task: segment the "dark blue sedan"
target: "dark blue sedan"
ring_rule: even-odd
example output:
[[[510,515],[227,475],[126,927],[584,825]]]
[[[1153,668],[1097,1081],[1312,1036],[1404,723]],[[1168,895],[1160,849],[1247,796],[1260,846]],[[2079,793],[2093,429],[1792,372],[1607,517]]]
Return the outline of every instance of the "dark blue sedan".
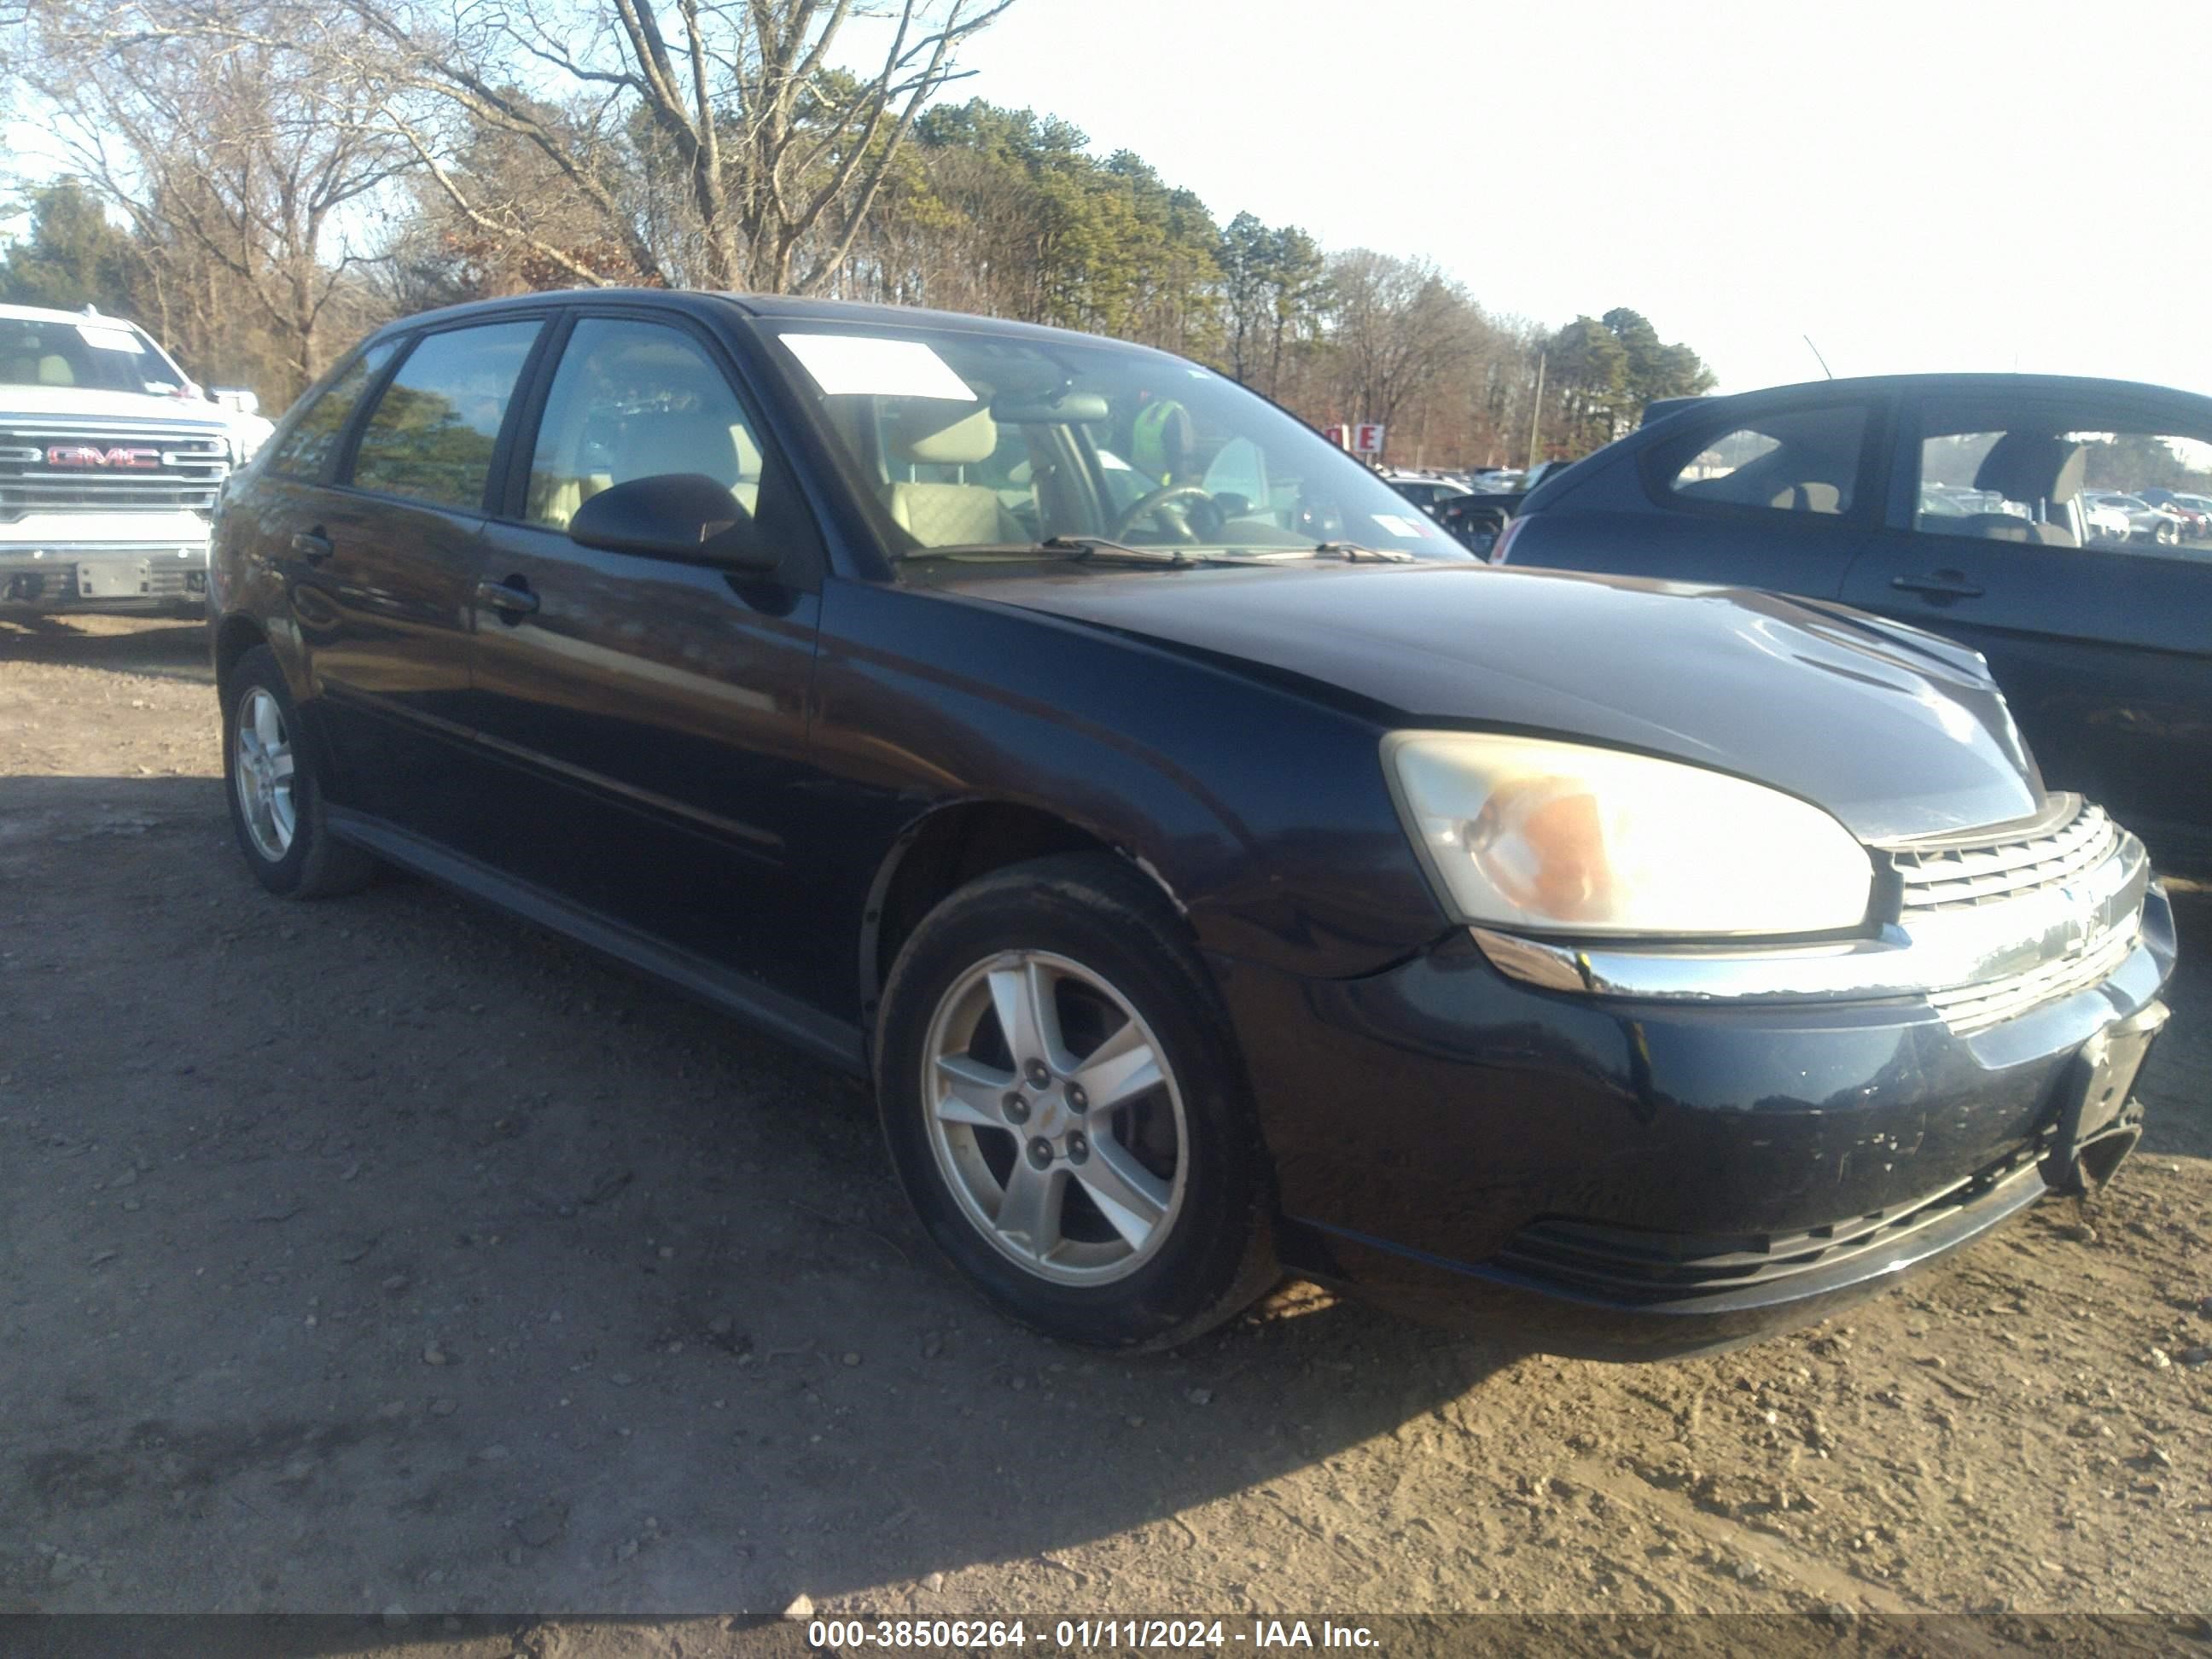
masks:
[[[2146,503],[2212,489],[2212,399],[2142,384],[2045,376],[1941,374],[1838,380],[1671,403],[1647,412],[1645,426],[1533,491],[1495,557],[1500,562],[1767,588],[1875,611],[1950,635],[1985,655],[2050,785],[2102,800],[2171,866],[2212,867],[2212,538],[2196,520]]]

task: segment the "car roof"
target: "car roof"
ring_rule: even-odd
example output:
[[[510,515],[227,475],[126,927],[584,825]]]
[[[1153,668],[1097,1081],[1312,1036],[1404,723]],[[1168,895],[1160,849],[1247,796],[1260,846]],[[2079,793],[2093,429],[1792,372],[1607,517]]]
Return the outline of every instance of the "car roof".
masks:
[[[2169,386],[2113,379],[2030,374],[1943,372],[1813,380],[1732,393],[1654,401],[1639,431],[1649,431],[1687,416],[1738,409],[1754,410],[1770,404],[1813,403],[1900,394],[2009,397],[2027,399],[2054,396],[2179,401],[2193,406],[2199,413],[2212,417],[2212,398]]]
[[[80,310],[73,311],[17,304],[0,304],[0,319],[76,324],[103,324],[115,327],[139,327],[132,319],[107,313]]]
[[[619,301],[646,304],[696,315],[731,310],[760,320],[957,328],[1000,335],[1109,346],[1152,356],[1167,356],[1151,348],[1102,336],[1003,319],[927,308],[796,296],[653,288],[580,288],[541,291],[462,303],[398,319],[379,328],[370,338],[380,338],[419,328],[516,312]]]

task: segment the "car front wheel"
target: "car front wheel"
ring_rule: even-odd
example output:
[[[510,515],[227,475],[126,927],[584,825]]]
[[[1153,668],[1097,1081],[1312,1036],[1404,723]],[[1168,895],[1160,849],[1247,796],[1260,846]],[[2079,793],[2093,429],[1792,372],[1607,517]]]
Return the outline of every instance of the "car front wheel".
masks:
[[[1172,911],[1153,884],[1119,858],[1103,854],[1053,857],[1007,868],[962,888],[924,920],[902,951],[885,988],[877,1056],[878,1099],[894,1165],[934,1243],[1005,1312],[1057,1338],[1106,1347],[1171,1346],[1233,1316],[1275,1281],[1267,1168],[1224,1015]]]
[[[274,653],[264,645],[246,652],[225,678],[223,747],[226,785],[234,831],[250,868],[264,887],[283,896],[307,899],[354,891],[373,878],[377,866],[371,854],[331,838],[324,827],[315,757]]]

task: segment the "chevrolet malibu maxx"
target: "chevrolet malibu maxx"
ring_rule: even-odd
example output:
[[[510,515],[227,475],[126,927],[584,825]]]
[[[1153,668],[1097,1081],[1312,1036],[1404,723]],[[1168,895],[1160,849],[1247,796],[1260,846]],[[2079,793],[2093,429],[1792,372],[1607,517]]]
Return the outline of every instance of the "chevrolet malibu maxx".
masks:
[[[872,1080],[890,1157],[928,1236],[999,1309],[1060,1338],[1114,1347],[1174,1344],[1231,1316],[1289,1271],[1559,1352],[1630,1356],[1697,1351],[1814,1317],[1973,1238],[2043,1194],[2104,1182],[2139,1133],[2132,1091],[2174,956],[2171,912],[2137,839],[2089,800],[2046,789],[1979,657],[1925,633],[1833,605],[1749,592],[1484,566],[1371,473],[1268,403],[1186,360],[1066,332],[925,312],[701,294],[592,292],[497,301],[410,319],[372,336],[297,404],[222,498],[210,592],[228,796],[246,862],[271,893],[301,899],[356,889],[384,862],[418,872],[580,940]]]

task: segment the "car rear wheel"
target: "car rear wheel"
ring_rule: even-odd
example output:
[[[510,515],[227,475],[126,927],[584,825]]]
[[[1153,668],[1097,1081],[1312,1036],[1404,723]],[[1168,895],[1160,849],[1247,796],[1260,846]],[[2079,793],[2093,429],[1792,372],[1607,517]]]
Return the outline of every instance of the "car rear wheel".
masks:
[[[901,952],[885,989],[876,1060],[880,1109],[895,1167],[931,1238],[1004,1312],[1060,1339],[1107,1347],[1171,1346],[1235,1315],[1276,1279],[1265,1158],[1224,1013],[1171,909],[1152,883],[1113,854],[1078,854],[1035,860],[982,878],[949,897],[921,924]]]
[[[374,877],[377,866],[367,852],[332,839],[325,829],[314,754],[274,654],[265,645],[246,652],[225,678],[223,746],[226,784],[234,829],[250,869],[266,889],[284,897],[325,897],[356,890]]]

